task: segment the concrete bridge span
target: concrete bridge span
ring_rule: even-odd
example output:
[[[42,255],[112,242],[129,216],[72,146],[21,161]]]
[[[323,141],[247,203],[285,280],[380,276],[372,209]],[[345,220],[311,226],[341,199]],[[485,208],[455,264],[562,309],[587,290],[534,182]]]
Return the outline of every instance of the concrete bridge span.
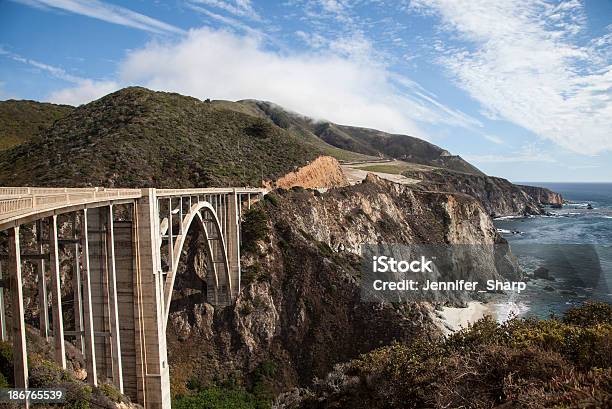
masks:
[[[166,330],[174,286],[188,232],[193,225],[202,232],[205,244],[207,302],[217,306],[226,306],[234,301],[240,290],[240,263],[241,221],[243,212],[266,193],[261,188],[152,189],[56,188],[0,187],[0,230],[6,243],[6,252],[0,253],[0,278],[7,278],[0,289],[0,338],[12,341],[13,349],[15,387],[28,388],[28,372],[23,274],[24,270],[37,277],[37,294],[29,303],[29,308],[38,308],[37,332],[53,343],[55,361],[63,368],[67,368],[65,340],[70,340],[82,352],[86,365],[88,383],[112,382],[119,390],[147,408],[170,408],[170,387],[166,343]]]

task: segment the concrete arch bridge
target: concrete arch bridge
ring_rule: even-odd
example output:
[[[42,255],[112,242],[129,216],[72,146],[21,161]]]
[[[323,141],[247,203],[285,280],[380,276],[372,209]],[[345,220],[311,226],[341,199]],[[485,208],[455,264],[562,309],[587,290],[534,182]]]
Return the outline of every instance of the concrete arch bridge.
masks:
[[[85,357],[88,384],[95,385],[102,381],[109,381],[133,400],[148,408],[170,408],[170,384],[165,335],[173,289],[184,244],[190,227],[196,225],[205,237],[206,269],[206,298],[212,305],[223,306],[231,304],[240,290],[240,266],[241,220],[243,212],[266,193],[263,189],[246,188],[167,189],[45,188],[18,187],[0,187],[0,231],[4,250],[0,255],[0,337],[13,343],[15,387],[28,388],[28,374],[23,271],[36,274],[38,290],[32,302],[39,310],[38,329],[42,336],[52,341],[56,363],[66,369],[65,339],[70,339]],[[72,290],[67,301],[67,288]]]

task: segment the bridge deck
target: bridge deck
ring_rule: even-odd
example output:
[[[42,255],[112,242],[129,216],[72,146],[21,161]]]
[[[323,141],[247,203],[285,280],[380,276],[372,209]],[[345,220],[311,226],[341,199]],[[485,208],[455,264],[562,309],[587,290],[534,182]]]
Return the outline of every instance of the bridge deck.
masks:
[[[129,202],[142,197],[142,189],[119,189],[95,187],[91,188],[53,188],[31,187],[0,187],[0,231],[47,216],[64,213],[84,208],[104,206],[110,203],[115,204]],[[264,193],[263,189],[255,188],[231,188],[202,188],[180,189],[156,189],[154,194],[158,197],[168,197],[191,196],[210,194],[229,194],[235,192],[241,194],[253,194]]]

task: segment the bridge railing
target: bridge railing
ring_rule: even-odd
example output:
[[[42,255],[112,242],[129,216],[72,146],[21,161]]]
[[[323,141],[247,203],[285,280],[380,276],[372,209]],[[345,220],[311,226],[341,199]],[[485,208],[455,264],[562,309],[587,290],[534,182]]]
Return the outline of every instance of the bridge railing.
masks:
[[[197,188],[175,189],[156,189],[156,196],[159,197],[178,196],[200,195],[208,194],[206,195],[215,194],[229,194],[233,193],[246,194],[256,194],[265,193],[265,190],[260,188],[249,188],[241,187],[239,188]]]
[[[28,187],[0,187],[0,226],[4,226],[8,222],[34,214],[60,208],[113,200],[136,199],[141,197],[141,189],[135,189],[89,188],[50,188]]]
[[[137,189],[92,187],[94,188],[59,188],[37,187],[0,187],[0,229],[8,227],[17,220],[52,210],[67,208],[74,206],[82,206],[98,202],[129,200],[142,198],[142,189]],[[173,197],[222,194],[265,194],[265,190],[260,188],[246,188],[242,187],[236,188],[198,188],[176,189],[156,189],[154,194],[158,197]]]

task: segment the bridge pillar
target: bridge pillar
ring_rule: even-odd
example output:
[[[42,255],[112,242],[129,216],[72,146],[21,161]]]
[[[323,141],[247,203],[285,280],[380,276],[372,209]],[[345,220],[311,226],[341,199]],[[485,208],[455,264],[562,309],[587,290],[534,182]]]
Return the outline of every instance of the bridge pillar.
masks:
[[[14,381],[16,388],[28,388],[28,372],[26,342],[26,332],[24,315],[23,292],[23,286],[21,266],[20,238],[19,231],[19,227],[14,227],[9,230],[9,259],[8,263],[12,301],[12,322]]]
[[[58,216],[54,215],[49,218],[49,240],[51,273],[53,305],[52,304],[53,322],[53,330],[55,358],[56,362],[64,369],[66,369],[66,359],[64,339],[63,314],[61,291],[60,263],[59,256],[58,230],[57,217]]]
[[[90,296],[91,301],[90,308],[93,324],[96,375],[101,381],[113,379],[109,319],[108,275],[107,254],[107,234],[104,224],[105,218],[101,208],[87,209],[86,215],[87,219],[86,223],[87,229],[89,264]]]
[[[114,227],[117,293],[117,297],[122,364],[122,376],[124,392],[134,402],[138,401],[137,382],[134,315],[135,307],[134,296],[134,268],[136,264],[134,260],[133,225],[132,221],[114,221]]]
[[[81,227],[81,244],[82,248],[81,257],[81,263],[83,267],[83,318],[85,358],[87,371],[87,379],[89,384],[94,386],[98,385],[96,356],[95,352],[94,324],[92,306],[91,281],[90,253],[89,248],[88,214],[88,210],[84,208]]]
[[[39,325],[41,336],[48,340],[50,331],[49,330],[48,302],[47,288],[45,270],[45,260],[41,257],[37,262],[39,309]],[[36,223],[36,227],[37,249],[38,253],[42,255],[44,253],[44,249],[42,231],[42,220],[38,220]]]
[[[137,200],[134,215],[135,231],[136,268],[134,276],[134,283],[135,303],[134,310],[135,332],[135,345],[137,362],[138,400],[146,408],[155,408],[170,409],[170,392],[169,369],[167,359],[166,338],[164,328],[165,312],[159,241],[159,218],[157,210],[157,200],[155,194],[155,189],[143,189],[141,198]]]
[[[235,189],[234,189],[233,193],[227,195],[226,218],[225,235],[230,275],[232,293],[231,296],[232,300],[235,300],[239,293],[240,289],[240,278],[241,274],[240,261],[240,242],[239,231],[240,227],[239,212],[240,204],[238,200],[238,196]]]

